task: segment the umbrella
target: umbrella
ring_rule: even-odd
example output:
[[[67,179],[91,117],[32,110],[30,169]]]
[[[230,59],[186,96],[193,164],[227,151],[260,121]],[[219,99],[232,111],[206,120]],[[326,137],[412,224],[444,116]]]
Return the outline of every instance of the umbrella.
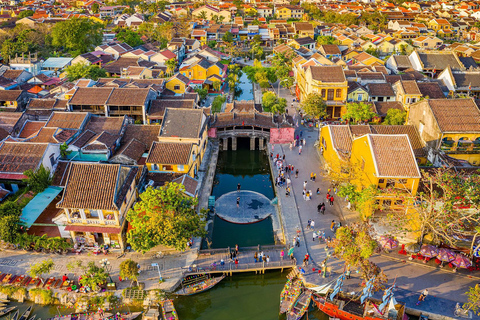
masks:
[[[451,262],[454,266],[462,268],[469,268],[471,265],[469,258],[461,254],[457,254],[454,260]]]
[[[406,246],[406,250],[411,253],[417,253],[420,249],[420,245],[417,243],[411,243]]]
[[[424,244],[421,248],[420,253],[422,256],[430,258],[436,257],[438,254],[438,248],[432,245]]]
[[[438,252],[437,258],[441,261],[445,262],[449,262],[455,259],[455,254],[454,252],[450,250],[445,248],[441,248]]]
[[[398,243],[399,244],[397,240],[391,238],[387,238],[380,241],[385,249],[392,250],[398,247]]]
[[[291,247],[293,248],[290,248],[288,252],[288,256],[292,255],[294,251],[294,248],[296,247]]]

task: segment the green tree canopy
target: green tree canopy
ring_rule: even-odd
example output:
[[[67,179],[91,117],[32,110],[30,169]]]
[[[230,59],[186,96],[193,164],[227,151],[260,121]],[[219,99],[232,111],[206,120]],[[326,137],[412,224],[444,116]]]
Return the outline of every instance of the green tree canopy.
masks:
[[[118,41],[126,43],[132,47],[135,47],[143,44],[140,34],[130,29],[126,28],[123,28],[118,34],[117,32],[116,38]]]
[[[467,296],[468,301],[463,305],[463,309],[471,310],[478,315],[480,315],[480,285],[476,284],[474,287],[470,287],[469,289],[470,290],[465,293]]]
[[[16,216],[20,216],[22,212],[22,206],[15,201],[4,201],[0,206],[0,217],[8,216],[11,215]]]
[[[99,13],[99,9],[100,7],[98,3],[96,2],[92,4],[91,9],[94,14],[95,14]]]
[[[326,110],[326,104],[322,97],[320,93],[311,93],[307,95],[307,97],[301,103],[301,105],[305,113],[313,117],[321,118],[326,116],[327,115]]]
[[[205,88],[196,88],[195,91],[199,96],[201,100],[205,99],[206,98],[208,94],[208,90]]]
[[[396,109],[389,109],[385,118],[383,122],[383,124],[388,125],[402,125],[405,123],[406,117],[406,112],[402,110]]]
[[[222,38],[223,41],[228,42],[233,42],[233,34],[229,31],[227,31]]]
[[[42,275],[50,273],[53,269],[54,267],[54,263],[52,259],[48,259],[38,263],[31,265],[28,273],[32,278],[41,277],[42,277]]]
[[[197,214],[195,208],[198,203],[198,199],[187,196],[184,192],[184,186],[176,183],[170,183],[156,189],[150,187],[140,195],[141,201],[137,202],[134,207],[128,212],[127,217],[130,223],[133,228],[127,233],[127,238],[133,249],[137,251],[145,252],[154,247],[161,244],[167,246],[176,248],[178,250],[184,250],[188,241],[192,237],[203,236],[205,233],[205,213]]]
[[[174,71],[175,73],[175,69],[177,66],[177,60],[174,58],[170,59],[165,62],[165,64],[167,67],[169,72],[173,73]]]
[[[373,112],[371,106],[368,104],[361,102],[357,102],[359,103],[347,103],[346,108],[346,114],[342,117],[345,119],[352,119],[355,124],[371,120],[371,119],[377,115]]]
[[[91,261],[88,264],[84,274],[83,274],[79,284],[90,287],[93,291],[97,291],[100,285],[106,283],[108,276],[108,274],[104,268],[95,265],[95,262]]]
[[[82,63],[77,63],[67,67],[65,70],[67,77],[69,81],[74,81],[81,78],[96,80],[99,78],[106,77],[106,73],[105,69],[101,68],[97,65],[89,65]]]
[[[317,44],[322,45],[336,44],[337,45],[341,43],[335,38],[331,36],[318,36],[317,39]]]
[[[28,177],[28,178],[23,181],[27,183],[31,190],[37,193],[44,191],[51,183],[50,170],[46,169],[42,164],[36,171],[30,170],[25,171],[23,174]]]
[[[34,12],[33,10],[23,10],[19,13],[18,18],[21,19],[27,17],[33,16]]]
[[[56,48],[62,49],[70,52],[72,56],[75,56],[89,51],[93,49],[102,42],[103,34],[103,28],[101,24],[95,22],[90,19],[80,18],[74,18],[56,23],[51,32],[52,45]]]
[[[120,276],[125,279],[128,278],[138,283],[138,280],[139,270],[137,266],[137,262],[134,261],[130,259],[127,259],[120,264]]]
[[[286,99],[282,98],[277,98],[277,96],[272,92],[268,91],[263,94],[262,101],[262,106],[264,111],[275,113],[279,113],[281,114],[285,112],[286,106]]]
[[[21,223],[20,220],[19,215],[13,214],[9,215],[5,215],[7,216],[0,217],[0,239],[6,242],[10,243],[14,243],[16,238],[19,236],[20,232]]]

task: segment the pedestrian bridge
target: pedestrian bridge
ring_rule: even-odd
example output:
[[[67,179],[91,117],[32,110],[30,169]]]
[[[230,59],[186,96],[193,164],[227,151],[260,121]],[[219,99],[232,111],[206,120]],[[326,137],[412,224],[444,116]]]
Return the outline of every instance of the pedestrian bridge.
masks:
[[[237,256],[238,264],[235,264],[230,258],[230,252],[233,248],[212,249],[200,250],[197,258],[192,265],[193,266],[185,269],[185,275],[209,273],[207,274],[221,274],[231,275],[234,273],[246,272],[265,273],[265,270],[282,270],[292,268],[296,266],[296,260],[288,257],[288,250],[283,246],[278,245],[264,246],[260,246],[254,247],[241,247]],[[262,251],[265,256],[269,256],[270,262],[255,262],[254,257],[256,251],[259,255]],[[280,254],[284,249],[284,257],[282,260]],[[222,258],[224,261],[224,265],[221,265]]]
[[[263,195],[257,192],[245,190],[240,191],[233,191],[225,194],[218,198],[215,203],[215,214],[222,219],[231,223],[244,224],[248,224],[261,221],[276,213],[275,207],[271,203],[269,199]],[[240,203],[236,206],[237,197]]]

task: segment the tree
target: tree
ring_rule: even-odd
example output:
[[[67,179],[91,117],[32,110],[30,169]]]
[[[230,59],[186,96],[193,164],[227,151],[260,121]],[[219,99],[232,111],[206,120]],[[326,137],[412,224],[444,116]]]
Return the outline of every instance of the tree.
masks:
[[[405,123],[406,117],[406,112],[402,110],[396,109],[389,109],[385,118],[383,122],[384,125],[402,125]]]
[[[135,47],[143,44],[143,42],[141,39],[140,35],[136,32],[130,29],[122,29],[118,34],[117,32],[116,38],[118,41],[126,43],[132,47]]]
[[[219,81],[214,81],[213,83],[213,87],[216,92],[219,92],[222,86],[222,83]]]
[[[371,46],[364,51],[369,54],[378,58],[379,56],[378,50],[374,48]]]
[[[98,3],[96,1],[94,4],[93,2],[91,9],[94,14],[95,14],[99,13],[99,9],[100,7]]]
[[[22,206],[15,201],[6,201],[0,205],[0,217],[3,217],[11,215],[16,216],[20,216],[22,212]]]
[[[265,111],[275,113],[283,113],[285,112],[286,104],[286,99],[282,98],[277,98],[277,96],[272,92],[268,91],[263,94],[262,101],[262,106],[264,110]]]
[[[370,105],[362,102],[357,102],[359,103],[347,103],[346,108],[346,114],[342,117],[345,119],[353,119],[353,123],[357,124],[361,122],[365,122],[372,119],[372,118],[376,116],[376,113],[372,111],[372,109]]]
[[[215,113],[220,112],[223,105],[226,100],[226,97],[225,97],[221,95],[215,97],[212,103],[212,112]]]
[[[176,248],[178,250],[184,250],[189,239],[193,237],[202,236],[205,234],[205,215],[203,212],[197,213],[194,208],[198,205],[198,199],[187,196],[184,192],[185,190],[184,186],[176,183],[169,183],[157,189],[154,189],[150,187],[140,195],[141,200],[135,204],[134,208],[129,211],[127,216],[132,228],[127,234],[128,241],[134,250],[144,252],[160,244],[167,246]]]
[[[33,16],[34,12],[35,11],[29,10],[24,10],[19,13],[18,18],[21,19],[27,17]]]
[[[10,243],[14,243],[15,239],[19,236],[20,232],[21,222],[19,216],[20,215],[11,214],[13,215],[9,215],[1,217],[0,218],[0,239],[6,242]]]
[[[104,268],[96,266],[94,261],[88,262],[88,264],[84,274],[82,276],[81,280],[79,281],[82,286],[86,286],[90,287],[92,291],[97,291],[100,285],[106,283],[108,276],[108,274]]]
[[[306,96],[308,97],[302,101],[301,105],[305,113],[313,117],[318,117],[319,119],[326,116],[327,115],[326,110],[326,104],[322,97],[319,93],[311,93]]]
[[[106,69],[101,68],[97,65],[88,65],[84,63],[77,63],[66,67],[65,71],[67,75],[67,79],[70,81],[74,81],[78,79],[85,78],[87,79],[98,80],[98,78],[106,77]]]
[[[38,278],[36,277],[42,278],[42,275],[50,273],[53,269],[54,267],[54,263],[52,259],[50,259],[31,265],[30,264],[30,268],[28,272],[29,276],[33,278]]]
[[[320,45],[326,45],[333,44],[337,45],[341,43],[335,38],[331,36],[318,36],[317,39],[317,44]]]
[[[203,20],[207,20],[207,12],[205,11],[201,11],[198,16],[198,18]]]
[[[138,280],[139,270],[136,262],[130,259],[123,261],[120,265],[120,276],[125,279],[128,278],[132,280],[133,281],[137,282],[137,286],[138,284]]]
[[[379,267],[369,261],[369,259],[373,254],[378,245],[371,235],[369,227],[367,224],[352,224],[352,225],[338,228],[336,232],[336,236],[329,245],[330,247],[334,248],[334,252],[337,257],[345,262],[346,265],[352,270],[358,270],[364,280],[368,280],[374,276],[377,278],[374,286],[377,290],[385,283],[387,283],[387,279],[385,275],[380,269]]]
[[[51,42],[54,48],[64,49],[70,52],[72,56],[75,56],[89,51],[93,49],[102,42],[103,36],[103,26],[99,23],[94,22],[90,19],[80,18],[74,18],[56,23],[51,32]]]
[[[208,90],[205,88],[196,88],[195,91],[199,96],[201,100],[205,99],[206,98],[208,94]]]
[[[68,146],[65,141],[61,146],[60,144],[60,156],[63,158],[67,158],[68,155],[71,154],[71,151],[68,150],[69,146]]]
[[[468,300],[463,306],[464,309],[471,310],[478,315],[480,315],[480,285],[476,284],[474,287],[470,287],[469,289],[470,290],[465,293],[467,296]]]
[[[479,209],[480,203],[480,175],[476,173],[464,174],[451,169],[438,168],[430,171],[422,171],[419,189],[414,196],[408,188],[397,190],[385,190],[389,193],[397,193],[396,197],[403,200],[402,210],[391,211],[384,219],[396,232],[409,232],[419,234],[419,243],[422,243],[425,235],[430,235],[433,242],[438,243],[442,242],[448,245],[455,245],[459,238],[475,235],[480,215]]]
[[[215,48],[217,44],[218,43],[214,40],[209,41],[207,42],[207,46],[212,49],[216,49]]]
[[[31,168],[23,173],[28,178],[23,180],[23,182],[27,183],[31,190],[37,193],[39,193],[46,189],[51,183],[50,170],[46,169],[42,164],[35,172]]]
[[[177,62],[175,58],[173,58],[166,61],[165,64],[167,67],[169,72],[173,74],[174,73],[177,66]]]
[[[223,41],[225,42],[229,42],[229,43],[233,42],[233,34],[229,31],[227,31],[222,38]]]

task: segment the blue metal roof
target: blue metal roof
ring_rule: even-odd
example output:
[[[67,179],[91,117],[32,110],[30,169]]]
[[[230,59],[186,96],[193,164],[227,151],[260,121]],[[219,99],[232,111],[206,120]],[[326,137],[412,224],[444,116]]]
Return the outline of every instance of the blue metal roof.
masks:
[[[42,68],[63,68],[69,64],[73,59],[74,58],[62,57],[58,57],[60,58],[55,57],[51,57],[42,63]]]
[[[22,209],[22,213],[20,219],[24,222],[27,227],[31,227],[40,215],[48,206],[63,189],[59,187],[50,186],[41,193],[38,194]]]

